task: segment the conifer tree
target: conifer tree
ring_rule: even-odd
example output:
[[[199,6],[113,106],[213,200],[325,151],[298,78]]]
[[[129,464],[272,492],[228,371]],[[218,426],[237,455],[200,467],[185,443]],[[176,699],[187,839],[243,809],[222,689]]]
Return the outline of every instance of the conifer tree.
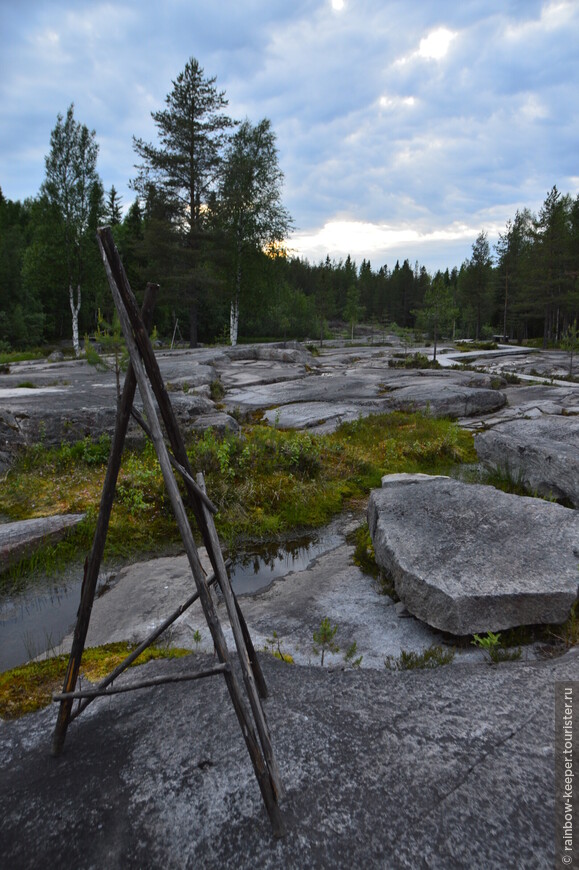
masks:
[[[162,203],[166,217],[171,222],[174,238],[175,255],[172,259],[175,269],[170,276],[172,285],[177,287],[189,313],[191,347],[197,345],[197,313],[202,294],[208,283],[208,243],[207,208],[209,199],[216,186],[229,130],[235,123],[224,111],[228,103],[224,92],[217,89],[215,77],[207,77],[196,59],[191,58],[173,83],[173,88],[166,98],[166,108],[151,114],[158,130],[159,147],[134,138],[134,148],[142,162],[137,166],[138,174],[132,185],[143,201],[151,200],[151,189],[157,204]]]

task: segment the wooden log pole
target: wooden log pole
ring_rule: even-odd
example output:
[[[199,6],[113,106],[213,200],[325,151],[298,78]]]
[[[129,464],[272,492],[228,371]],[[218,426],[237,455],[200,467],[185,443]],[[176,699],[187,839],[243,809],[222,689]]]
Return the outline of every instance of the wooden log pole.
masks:
[[[85,563],[81,597],[69,660],[63,686],[63,693],[70,693],[76,686],[89,625],[98,577],[106,540],[119,470],[137,384],[133,366],[129,363],[120,400],[117,407],[116,422],[100,504],[91,552]],[[53,735],[52,746],[52,755],[57,756],[61,754],[71,717],[72,701],[68,699],[61,702]],[[151,327],[158,285],[147,284],[143,306],[143,321],[147,328]]]
[[[265,758],[269,768],[273,786],[279,798],[283,797],[284,791],[272,746],[268,727],[259,696],[246,639],[239,618],[239,608],[235,599],[223,559],[213,518],[207,509],[203,507],[209,535],[210,544],[217,561],[216,575],[225,601],[241,667],[244,681]],[[197,481],[200,487],[205,490],[204,476],[200,472],[197,476]],[[260,666],[255,655],[255,662]]]
[[[110,227],[103,227],[96,232],[106,268],[110,274],[109,281],[113,280],[129,320],[135,344],[138,348],[158,406],[174,457],[187,472],[189,478],[194,479],[186,449],[151,343],[141,317],[138,306],[116,248]],[[189,486],[188,480],[184,479],[190,503],[200,530],[205,539],[204,518],[197,492]]]
[[[200,594],[196,591],[184,602],[168,617],[143,641],[108,675],[95,687],[100,690],[104,689],[123,673],[138,657],[160,637],[167,628],[171,625],[193,604],[198,600]],[[70,713],[70,721],[73,721],[89,704],[91,699],[86,698]],[[207,585],[212,586],[216,581],[216,575],[212,574],[207,579]],[[56,700],[55,695],[52,700]]]
[[[135,690],[160,686],[165,684],[199,680],[208,677],[222,674],[230,669],[230,664],[223,663],[206,670],[186,674],[166,675],[136,682],[124,686],[101,689],[98,687],[53,695],[53,700],[84,699],[93,700],[99,697],[104,697],[129,692]]]
[[[222,629],[211,598],[187,516],[173,472],[155,408],[150,380],[151,373],[145,368],[141,345],[137,345],[135,332],[114,275],[124,273],[110,230],[104,228],[97,233],[105,268],[135,373],[139,390],[166,487],[211,634],[219,661],[229,664],[229,656]],[[281,837],[286,831],[267,764],[264,758],[239,686],[233,670],[223,671],[226,682],[270,820],[274,836]],[[172,434],[176,442],[172,446],[177,459],[188,469],[189,465],[185,452],[186,462],[182,462],[184,446],[175,420],[176,431]],[[149,355],[152,351],[152,346],[141,324],[139,332]],[[125,275],[126,288],[132,294]],[[162,380],[163,391],[170,405]],[[182,448],[175,449],[180,441]]]

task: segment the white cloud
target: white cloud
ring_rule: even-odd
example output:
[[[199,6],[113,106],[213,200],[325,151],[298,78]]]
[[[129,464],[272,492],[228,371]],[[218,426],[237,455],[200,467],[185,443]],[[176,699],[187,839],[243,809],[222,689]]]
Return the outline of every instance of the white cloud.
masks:
[[[420,251],[424,255],[428,249],[432,270],[441,267],[431,249],[438,243],[442,246],[452,243],[461,243],[466,256],[472,242],[481,230],[480,226],[456,222],[437,228],[420,229],[416,224],[405,224],[391,225],[335,218],[328,221],[320,228],[307,232],[294,233],[289,242],[289,247],[296,255],[314,262],[325,258],[326,254],[333,258],[343,257],[345,252],[349,252],[354,260],[368,259],[377,265],[393,259],[420,259]],[[493,225],[490,230],[498,235],[498,228]]]
[[[457,34],[443,27],[440,27],[430,33],[420,41],[419,47],[417,52],[418,56],[428,59],[440,60],[445,57],[448,52],[451,42],[455,39]]]
[[[579,3],[541,0],[489,0],[464,4],[449,0],[432,3],[385,3],[381,0],[295,0],[291,4],[257,0],[195,0],[164,0],[162,15],[154,1],[39,0],[13,5],[0,2],[0,185],[5,196],[18,200],[36,194],[44,175],[44,159],[57,115],[74,102],[76,119],[95,129],[100,143],[99,168],[106,190],[113,184],[129,205],[133,197],[127,186],[135,160],[131,136],[156,139],[150,112],[162,108],[172,82],[192,55],[226,92],[232,117],[271,118],[285,175],[284,201],[301,231],[294,238],[323,259],[326,243],[331,256],[368,256],[373,249],[378,257],[447,256],[459,264],[482,227],[506,222],[519,206],[536,210],[553,184],[574,195],[578,189],[576,158],[579,135],[579,52]]]

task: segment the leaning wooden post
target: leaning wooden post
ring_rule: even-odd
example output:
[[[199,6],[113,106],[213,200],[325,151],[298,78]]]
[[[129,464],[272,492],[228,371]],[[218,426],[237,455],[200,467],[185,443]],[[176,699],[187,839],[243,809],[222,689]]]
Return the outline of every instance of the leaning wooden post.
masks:
[[[76,686],[89,625],[98,577],[103,555],[119,471],[137,383],[132,363],[130,363],[127,371],[120,401],[117,408],[116,423],[101,499],[91,552],[85,563],[81,597],[68,665],[63,685],[63,693],[71,693]],[[57,757],[62,751],[71,715],[73,700],[67,699],[61,701],[52,741],[52,754]],[[147,284],[143,306],[143,319],[148,330],[151,326],[158,285]]]
[[[279,798],[283,797],[284,792],[276,760],[273,751],[268,727],[259,697],[256,681],[249,650],[246,644],[246,638],[239,617],[239,608],[228,577],[213,519],[207,508],[203,506],[209,537],[207,544],[207,550],[211,549],[215,557],[217,564],[216,576],[225,601],[242,671],[243,677],[264,755],[268,765],[273,784]],[[197,478],[198,485],[205,491],[204,474],[198,473]],[[261,670],[252,644],[251,648],[261,676]]]
[[[135,373],[146,416],[166,487],[192,572],[219,661],[229,665],[229,655],[220,622],[217,616],[199,557],[187,516],[173,472],[154,403],[152,390],[142,357],[142,348],[137,345],[135,332],[114,275],[123,270],[110,231],[107,227],[97,233],[105,268]],[[285,828],[270,771],[264,758],[237,680],[232,669],[224,670],[224,676],[262,795],[272,826],[274,837],[284,836]],[[146,332],[144,343],[149,355],[153,352]],[[110,248],[103,245],[103,238],[107,238]],[[141,337],[144,331],[140,322],[139,331]],[[203,510],[198,505],[198,510],[201,515]]]
[[[186,449],[154,352],[141,318],[137,303],[118,254],[110,228],[104,227],[96,232],[109,279],[114,281],[115,287],[129,319],[133,337],[139,351],[155,397],[174,457],[187,472],[188,478],[184,478],[190,501],[198,526],[205,540],[207,532],[205,520],[197,491],[189,485],[188,479],[194,479]],[[216,564],[211,565],[216,571]]]

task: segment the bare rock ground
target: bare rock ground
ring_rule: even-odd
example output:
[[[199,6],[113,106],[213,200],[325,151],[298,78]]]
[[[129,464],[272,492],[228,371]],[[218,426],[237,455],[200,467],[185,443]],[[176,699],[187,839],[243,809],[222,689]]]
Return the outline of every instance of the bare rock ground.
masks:
[[[289,834],[274,842],[238,727],[220,679],[169,686],[96,701],[70,729],[64,757],[56,761],[47,754],[56,712],[53,708],[15,722],[0,722],[0,834],[3,858],[10,867],[116,868],[257,867],[495,868],[552,866],[555,854],[553,701],[556,681],[578,681],[579,663],[576,649],[554,661],[525,660],[490,668],[474,648],[458,656],[451,666],[430,671],[394,672],[383,667],[384,658],[405,649],[420,650],[442,638],[418,620],[404,618],[349,561],[351,551],[344,542],[299,574],[279,580],[263,594],[241,602],[257,648],[276,630],[284,652],[294,655],[295,666],[261,654],[271,696],[265,706],[287,795],[282,805]],[[203,413],[186,413],[192,425],[217,412],[226,426],[244,394],[251,397],[244,407],[279,410],[279,419],[296,400],[325,401],[332,383],[331,402],[354,406],[362,414],[388,409],[395,395],[424,376],[389,371],[384,350],[337,348],[318,358],[234,359],[214,349],[159,356],[163,375],[182,395],[183,409],[203,407]],[[80,363],[56,363],[51,371],[32,365],[0,377],[0,428],[8,463],[14,446],[36,436],[57,397],[62,421],[55,421],[54,438],[93,432],[90,412],[115,405],[112,379],[98,379]],[[470,373],[448,371],[423,392],[417,407],[436,408],[435,384],[459,392],[456,417],[469,428],[525,414],[531,405],[541,414],[578,413],[578,388],[570,385],[489,388]],[[113,590],[95,603],[93,642],[105,641],[119,631],[126,640],[148,630],[189,580],[175,559],[169,566],[129,566]],[[311,633],[325,615],[338,625],[341,648],[355,640],[363,661],[359,669],[347,668],[338,653],[323,670],[311,649]],[[202,664],[208,650],[190,659],[146,665],[147,674],[176,672]],[[174,642],[191,639],[200,619],[191,611],[177,627]],[[209,386],[217,379],[226,387],[226,409],[215,407]],[[271,404],[259,386],[270,383],[277,368]],[[485,397],[483,405],[474,410],[467,389]],[[494,410],[485,403],[487,391],[497,395]],[[316,419],[319,426],[338,424],[323,414]],[[36,388],[17,386],[22,381],[36,382]],[[124,679],[142,678],[141,668]]]

